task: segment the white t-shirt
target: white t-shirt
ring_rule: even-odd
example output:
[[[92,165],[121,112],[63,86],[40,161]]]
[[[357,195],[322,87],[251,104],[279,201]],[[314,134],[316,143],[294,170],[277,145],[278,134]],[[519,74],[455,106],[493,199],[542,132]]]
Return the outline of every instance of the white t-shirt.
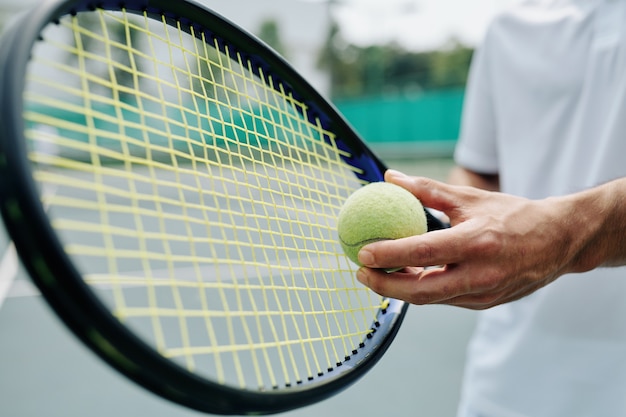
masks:
[[[455,157],[459,165],[481,173],[499,173],[502,192],[534,198],[571,193],[626,175],[626,0],[534,0],[518,4],[495,18],[473,60],[466,96],[461,134]],[[524,299],[482,312],[469,347],[460,410],[470,409],[479,416],[510,417],[609,417],[626,416],[626,268],[601,268],[587,273],[567,275]]]

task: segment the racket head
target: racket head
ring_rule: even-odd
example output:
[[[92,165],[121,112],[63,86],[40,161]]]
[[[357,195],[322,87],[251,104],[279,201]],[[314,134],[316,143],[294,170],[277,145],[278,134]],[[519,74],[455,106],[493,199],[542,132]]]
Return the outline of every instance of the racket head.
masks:
[[[292,341],[294,346],[310,344],[296,353],[284,344],[285,337],[276,337],[271,344],[262,335],[246,336],[243,344],[239,338],[241,333],[268,332],[276,336],[298,333],[296,314],[305,314],[314,305],[318,305],[318,316],[331,307],[335,298],[312,300],[307,301],[293,296],[301,304],[309,303],[306,308],[285,309],[281,304],[293,300],[288,294],[284,300],[275,294],[275,287],[288,287],[283,274],[280,283],[273,281],[262,291],[266,310],[272,305],[276,310],[273,314],[283,315],[281,321],[274,323],[271,314],[262,319],[270,323],[271,330],[255,331],[255,322],[249,323],[240,310],[236,319],[226,319],[226,324],[219,318],[205,318],[204,326],[226,327],[238,350],[253,340],[260,345],[268,344],[272,347],[254,347],[254,360],[226,359],[230,348],[226,342],[209,348],[212,364],[210,373],[197,371],[198,363],[191,366],[183,360],[172,360],[176,350],[170,346],[162,346],[158,339],[165,337],[152,334],[162,331],[161,326],[150,326],[149,334],[138,332],[138,328],[151,320],[159,322],[168,320],[161,311],[155,318],[147,314],[139,319],[139,324],[135,323],[130,308],[125,310],[110,301],[109,289],[86,278],[93,257],[77,255],[71,251],[82,242],[72,237],[77,225],[70,234],[63,225],[73,220],[63,216],[63,212],[68,196],[63,194],[63,189],[74,187],[73,178],[78,182],[91,181],[110,169],[116,170],[113,177],[119,178],[122,172],[131,177],[135,171],[126,169],[138,156],[129,153],[112,157],[107,153],[93,157],[85,164],[84,155],[48,155],[49,149],[43,151],[33,147],[33,143],[47,144],[52,143],[62,147],[73,141],[81,141],[71,137],[64,137],[66,115],[57,116],[38,113],[32,109],[32,95],[38,95],[37,103],[42,104],[55,95],[45,89],[33,89],[32,84],[46,84],[45,76],[38,75],[38,58],[53,62],[56,58],[39,55],[38,49],[46,39],[48,27],[57,27],[57,21],[80,39],[86,36],[96,39],[103,37],[106,30],[100,28],[91,34],[81,32],[89,28],[75,25],[75,15],[96,14],[95,25],[104,28],[110,21],[109,11],[116,13],[112,19],[116,22],[123,22],[125,37],[110,44],[142,59],[149,59],[136,49],[123,46],[132,40],[131,32],[139,29],[139,25],[145,24],[143,36],[150,37],[153,24],[166,26],[172,30],[172,35],[181,38],[187,36],[179,49],[188,54],[189,42],[216,48],[219,52],[217,56],[198,58],[198,62],[205,63],[213,59],[223,59],[235,57],[239,65],[237,70],[228,69],[231,73],[240,72],[256,77],[254,83],[272,84],[272,88],[289,107],[280,114],[307,131],[323,143],[310,144],[292,143],[282,143],[273,147],[272,160],[282,166],[302,163],[301,159],[294,160],[292,156],[285,160],[285,152],[303,153],[308,161],[316,159],[315,154],[320,146],[326,153],[333,152],[340,156],[333,163],[354,177],[354,181],[340,186],[340,191],[306,195],[305,200],[332,197],[338,202],[329,211],[338,210],[340,198],[346,196],[350,189],[364,183],[382,180],[385,166],[364,144],[339,113],[280,57],[257,39],[229,21],[200,5],[188,1],[171,2],[166,0],[152,1],[125,1],[121,12],[119,2],[48,1],[19,21],[6,33],[0,49],[0,67],[3,75],[0,82],[0,111],[3,128],[0,139],[0,189],[2,201],[1,211],[10,235],[14,241],[22,262],[47,301],[69,328],[88,346],[108,363],[128,377],[158,395],[188,407],[202,411],[219,414],[263,414],[284,411],[317,402],[344,389],[363,375],[378,361],[390,344],[398,330],[408,305],[396,300],[376,299],[367,306],[356,308],[368,313],[368,321],[351,336],[342,336],[342,345],[350,344],[349,348],[341,348],[334,344],[330,329],[339,326],[326,323],[320,324],[316,322],[310,326],[327,327],[328,334],[317,337],[321,342]],[[235,140],[224,138],[231,146],[226,153],[213,143],[212,155],[203,154],[203,163],[212,165],[217,157],[220,162],[210,166],[228,165],[234,171],[241,173],[242,161],[252,163],[259,153],[266,152],[253,146],[245,152],[241,150],[240,143],[233,151],[232,144],[242,139],[235,134]],[[266,381],[260,375],[264,372],[257,371],[256,380],[260,380],[256,386],[235,376],[226,378],[223,374],[237,374],[242,369],[235,369],[228,372],[214,370],[216,362],[236,362],[232,368],[243,368],[250,366],[270,369],[275,362],[296,362],[301,359],[310,360],[313,364],[294,370],[277,365],[277,375],[282,372],[285,376],[274,376]],[[180,158],[192,160],[197,163],[199,159],[190,155],[197,151],[197,143],[187,144],[188,154],[181,155],[179,149],[169,154],[162,146],[157,149],[165,152],[169,162],[165,165],[162,160],[152,161],[154,148],[150,142],[138,159],[152,172],[166,172],[176,176],[180,170],[177,164]],[[326,239],[324,250],[332,252],[333,267],[326,265],[328,259],[323,260],[325,273],[321,281],[341,276],[341,280],[348,280],[341,291],[357,292],[353,269],[339,252],[338,243],[334,247]],[[293,262],[286,258],[264,260],[262,266],[255,265],[254,271],[288,270],[294,286],[311,285],[318,279],[311,279],[305,269],[315,269],[310,259],[306,267],[296,268],[282,264]],[[233,269],[233,263],[240,261],[245,264],[259,260],[243,254],[242,259],[232,256],[225,261],[227,265],[218,260],[209,272],[220,275],[227,269],[231,280],[215,291],[225,294],[241,279]],[[123,299],[137,286],[147,293],[146,297],[159,298],[161,289],[168,286],[156,275],[150,284],[143,282],[121,283],[117,289]],[[119,92],[130,86],[126,85],[121,88],[114,86],[112,96],[108,98],[118,110],[109,120],[108,124],[129,126],[126,116],[127,102],[120,104]],[[161,98],[159,104],[166,103],[161,117],[153,120],[161,127],[170,129],[174,126],[180,129],[180,119],[170,115],[172,107],[181,113],[187,114],[168,100]],[[259,284],[255,282],[246,289],[237,288],[231,296],[240,301],[230,301],[229,295],[222,295],[222,304],[242,303],[239,299],[248,297],[253,305],[256,296],[251,295],[251,288],[258,288]],[[188,315],[203,310],[195,305],[178,316],[179,325],[173,325],[179,338],[189,331],[180,329],[190,325]],[[63,62],[64,72],[73,67],[77,76],[83,83],[90,82],[90,76],[80,64]],[[138,74],[148,79],[155,78],[154,73],[146,75],[138,71],[130,71],[131,63],[111,64],[109,68],[130,72],[137,81]],[[65,172],[80,164],[80,174],[88,170],[89,179],[68,174],[61,181],[56,169],[61,169]],[[97,194],[79,197],[88,202],[91,197],[114,192],[112,184],[95,184]],[[130,255],[116,253],[114,244],[100,249],[108,253],[108,261],[114,263]],[[108,230],[96,232],[105,237],[117,233],[123,234],[121,224],[107,225]],[[58,129],[61,133],[39,132],[33,127],[33,117],[38,118],[38,124]],[[198,298],[206,297],[212,283],[201,282],[196,289]],[[187,278],[183,278],[184,283],[171,284],[173,298],[180,296],[184,291],[180,286],[189,285]],[[222,192],[216,205],[241,199],[241,195],[236,195],[231,199]],[[290,175],[303,174],[286,170],[282,174],[288,177],[281,180],[280,187],[291,180]],[[151,185],[157,189],[164,181],[155,174],[151,177]],[[191,352],[201,348],[186,342],[180,350]],[[180,42],[174,38],[163,42],[165,34],[161,33],[157,36],[166,46]],[[334,282],[325,283],[320,291],[332,294]],[[271,233],[269,223],[262,227],[256,223],[259,229],[255,233]],[[79,39],[63,47],[71,52],[78,47]],[[225,155],[238,155],[238,162],[224,162]],[[254,181],[273,177],[274,173],[265,172],[264,176],[253,176]],[[241,182],[225,175],[221,180],[233,185]],[[229,106],[239,108],[239,115],[246,111],[239,103],[229,102]],[[60,188],[61,197],[47,195],[46,186],[52,186],[52,193],[58,193]],[[188,361],[197,361],[201,354],[187,353]],[[307,351],[327,351],[323,353],[312,353],[315,358],[303,359]],[[89,94],[78,94],[83,101],[95,99]],[[194,109],[194,113],[205,114],[208,107]],[[437,228],[437,221],[429,215],[429,225]],[[64,89],[50,84],[47,88],[55,90],[57,94]],[[334,225],[324,224],[322,233],[327,233]],[[276,115],[271,113],[265,120],[276,122]],[[285,211],[295,200],[281,203]],[[96,118],[92,113],[84,113],[83,119]],[[233,98],[225,93],[225,99],[241,98],[235,91]],[[79,60],[87,61],[86,54],[77,54]],[[235,228],[227,233],[232,233],[231,240],[238,236]],[[133,93],[143,99],[142,93],[138,87]],[[149,186],[142,177],[137,186]],[[158,310],[161,306],[153,303],[146,306]],[[256,310],[249,308],[244,312],[253,316]],[[158,205],[157,199],[165,198],[157,193],[153,205]],[[170,69],[177,74],[176,66],[172,60]],[[150,250],[145,249],[142,256],[148,259]],[[213,242],[209,244],[213,250],[221,244]],[[169,131],[167,137],[177,136],[177,132]],[[333,176],[332,171],[323,171],[322,175]],[[84,147],[76,145],[75,151],[84,151]],[[115,164],[105,158],[121,159]],[[131,128],[137,129],[138,122],[134,120]],[[208,190],[199,194],[209,195],[214,191]],[[297,291],[292,288],[286,288],[285,293]],[[215,84],[219,82],[213,79],[204,81]],[[209,133],[215,136],[216,132],[212,126]],[[167,227],[159,226],[157,231],[162,232]],[[170,300],[167,302],[169,309],[175,301]],[[267,171],[269,164],[264,162],[263,169]],[[277,214],[272,212],[268,217],[277,218]],[[191,239],[197,235],[193,232],[187,236]],[[248,174],[243,174],[243,180],[249,180]],[[102,216],[105,211],[93,209]],[[328,350],[341,351],[329,355]],[[70,105],[70,112],[79,111]],[[78,210],[79,215],[91,212]],[[300,232],[305,231],[300,220]],[[143,229],[132,232],[141,235]],[[292,254],[304,252],[292,249]],[[241,96],[249,97],[251,93],[247,92]],[[297,136],[306,136],[300,130]],[[230,92],[236,84],[228,86]],[[259,94],[272,94],[265,90]],[[169,164],[177,169],[165,168]],[[287,227],[284,223],[278,222],[281,227]],[[138,119],[148,125],[146,119]],[[96,141],[96,148],[100,148],[100,143]],[[254,247],[246,249],[254,253]],[[316,170],[315,165],[307,169]],[[107,274],[114,275],[109,268]],[[273,301],[266,300],[273,297],[277,298]],[[263,192],[263,186],[256,187]],[[360,296],[366,299],[372,295]],[[34,82],[28,78],[38,78]],[[300,181],[296,175],[294,182]],[[309,326],[305,320],[303,327]],[[154,273],[151,266],[148,272]],[[88,130],[87,136],[94,132]],[[191,74],[193,70],[185,69]],[[203,264],[202,268],[210,268]],[[134,115],[140,115],[138,110]],[[103,130],[110,133],[108,128]]]

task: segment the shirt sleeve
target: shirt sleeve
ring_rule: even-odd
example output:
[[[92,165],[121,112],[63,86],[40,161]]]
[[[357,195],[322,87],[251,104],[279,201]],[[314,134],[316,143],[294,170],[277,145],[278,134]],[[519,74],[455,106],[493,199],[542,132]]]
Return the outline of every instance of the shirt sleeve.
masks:
[[[496,135],[496,124],[493,100],[492,81],[490,71],[490,61],[489,56],[493,53],[490,49],[490,36],[488,32],[482,45],[475,51],[470,68],[464,101],[459,139],[454,154],[455,162],[459,165],[473,171],[486,174],[497,174],[499,170],[498,155]]]

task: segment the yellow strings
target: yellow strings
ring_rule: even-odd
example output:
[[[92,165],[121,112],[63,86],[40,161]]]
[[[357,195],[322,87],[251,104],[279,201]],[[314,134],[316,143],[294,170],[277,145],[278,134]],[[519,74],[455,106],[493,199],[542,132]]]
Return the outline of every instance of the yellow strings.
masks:
[[[340,363],[366,336],[382,301],[354,281],[355,271],[337,244],[335,228],[337,211],[347,196],[360,185],[354,168],[345,163],[331,133],[317,120],[309,121],[307,107],[293,97],[277,80],[262,72],[254,73],[252,64],[230,51],[218,52],[216,42],[200,33],[146,17],[100,11],[63,19],[60,25],[47,28],[40,50],[36,50],[27,77],[25,121],[36,182],[54,192],[45,196],[53,226],[89,285],[118,318],[164,356],[201,375],[234,386],[265,389],[303,381]]]

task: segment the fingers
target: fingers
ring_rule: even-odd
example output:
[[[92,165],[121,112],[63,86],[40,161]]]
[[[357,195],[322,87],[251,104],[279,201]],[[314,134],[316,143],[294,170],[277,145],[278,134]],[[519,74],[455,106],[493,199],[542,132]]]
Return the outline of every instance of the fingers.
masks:
[[[395,268],[401,266],[416,266],[425,267],[443,265],[456,263],[461,257],[463,253],[462,242],[458,229],[453,232],[449,229],[430,232],[426,234],[401,239],[381,241],[364,246],[359,253],[359,261],[362,265],[372,268]]]
[[[467,248],[464,253],[463,248],[468,246],[467,236],[462,233],[462,229],[457,227],[454,231],[448,230],[433,231],[428,233],[426,238],[418,236],[402,239],[384,241],[369,245],[362,249],[359,254],[359,263],[372,268],[393,268],[409,266],[418,266],[423,267],[452,264],[460,260],[462,256],[467,256]],[[462,200],[463,194],[469,192],[461,187],[454,187],[431,179],[418,177],[410,177],[392,169],[385,172],[385,180],[396,184],[408,190],[421,200],[424,205],[445,212],[453,221],[451,214],[457,213],[458,219],[452,223],[457,225],[463,221],[463,216],[458,216],[457,202]]]
[[[360,282],[380,295],[402,300],[418,305],[431,303],[430,295],[417,289],[419,282],[428,275],[428,272],[422,268],[406,268],[397,272],[388,274],[381,270],[366,268],[359,269],[356,276]]]
[[[470,269],[450,267],[443,267],[427,270],[420,268],[407,268],[394,274],[387,274],[382,271],[368,268],[361,268],[357,273],[357,279],[378,294],[402,300],[416,305],[435,304],[443,304],[476,310],[481,310],[522,298],[535,290],[534,286],[499,286],[477,274],[480,269]]]
[[[408,190],[418,198],[424,206],[430,207],[444,212],[448,211],[456,206],[456,196],[459,191],[459,187],[454,187],[438,181],[422,177],[411,177],[394,170],[387,170],[385,174],[385,180],[400,186]]]
[[[400,299],[417,305],[432,304],[444,304],[461,296],[466,296],[472,288],[466,287],[466,283],[456,278],[456,272],[445,267],[432,269],[414,268],[408,268],[392,274],[387,274],[382,271],[368,268],[361,268],[357,273],[357,278],[360,282],[379,294],[393,298]]]

